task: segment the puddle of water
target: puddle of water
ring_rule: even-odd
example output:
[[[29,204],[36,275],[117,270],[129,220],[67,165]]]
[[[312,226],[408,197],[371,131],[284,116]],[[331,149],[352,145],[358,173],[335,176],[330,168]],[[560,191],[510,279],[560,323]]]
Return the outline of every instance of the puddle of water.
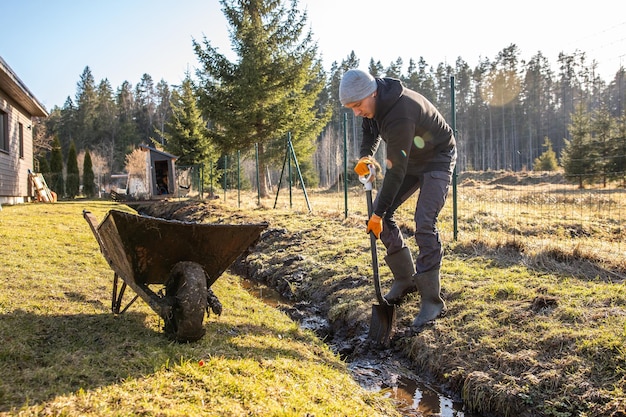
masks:
[[[371,391],[378,391],[385,390],[385,394],[396,402],[398,411],[405,417],[481,417],[476,415],[463,412],[463,402],[454,401],[440,394],[415,378],[395,375],[390,388],[380,386],[380,374],[379,367],[372,363],[362,363],[354,362],[348,365],[354,379],[363,387]],[[246,279],[242,279],[241,284],[244,289],[267,304],[275,308],[287,306],[292,306],[292,303],[284,301],[278,292],[262,284]],[[314,329],[324,327],[316,321],[325,319],[312,316],[304,318],[301,327]]]
[[[397,405],[397,410],[405,417],[481,417],[463,411],[463,402],[455,401],[439,393],[424,383],[416,376],[403,373],[392,366],[388,369],[384,369],[385,365],[381,364],[376,360],[369,359],[361,361],[354,361],[349,364],[349,368],[354,378],[361,386],[370,391],[382,391],[384,395],[393,400]]]
[[[463,413],[463,404],[460,402],[456,402],[439,394],[425,385],[408,378],[401,378],[399,387],[395,388],[389,392],[389,397],[398,402],[398,410],[406,417],[433,417],[437,416],[446,417],[472,417]]]

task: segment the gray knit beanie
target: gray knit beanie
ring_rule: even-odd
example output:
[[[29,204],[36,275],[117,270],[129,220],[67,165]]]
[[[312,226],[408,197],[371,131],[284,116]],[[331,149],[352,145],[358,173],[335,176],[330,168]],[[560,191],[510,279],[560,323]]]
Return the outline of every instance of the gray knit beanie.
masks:
[[[377,85],[373,76],[364,71],[356,69],[351,69],[344,74],[340,83],[339,90],[339,98],[342,105],[358,101],[363,99],[377,90]]]

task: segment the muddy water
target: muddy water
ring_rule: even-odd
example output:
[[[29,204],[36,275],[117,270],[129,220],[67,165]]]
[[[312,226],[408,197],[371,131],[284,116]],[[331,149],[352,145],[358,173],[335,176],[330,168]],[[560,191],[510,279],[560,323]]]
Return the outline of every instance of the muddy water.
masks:
[[[396,402],[398,411],[405,417],[478,417],[464,412],[462,402],[453,400],[439,393],[420,380],[417,375],[412,375],[406,371],[391,371],[387,377],[382,379],[386,384],[392,387],[386,387],[379,383],[371,383],[372,379],[382,380],[374,377],[380,373],[381,364],[369,364],[364,361],[357,360],[350,363],[349,367],[355,380],[366,389],[373,391],[379,391]]]
[[[456,402],[437,393],[419,381],[406,378],[402,378],[400,382],[401,388],[395,389],[390,393],[390,397],[397,401],[399,411],[405,416],[437,416],[460,417],[470,417],[463,412],[463,404],[460,402]]]
[[[403,366],[396,366],[388,361],[368,358],[351,360],[348,365],[354,379],[364,388],[371,391],[380,391],[396,402],[398,411],[405,417],[481,417],[463,411],[463,405],[461,401],[456,401],[439,393],[420,380],[419,376],[414,375]],[[243,278],[242,286],[250,293],[276,309],[288,305],[276,291],[264,285]],[[300,321],[300,326],[314,330],[324,326],[322,317],[307,317]]]

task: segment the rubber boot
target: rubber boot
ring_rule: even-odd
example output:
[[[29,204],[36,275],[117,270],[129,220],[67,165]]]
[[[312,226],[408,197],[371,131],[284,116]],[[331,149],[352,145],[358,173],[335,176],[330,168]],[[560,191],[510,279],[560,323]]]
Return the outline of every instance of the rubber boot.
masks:
[[[415,265],[409,247],[404,247],[399,251],[385,257],[386,262],[393,274],[394,278],[391,289],[384,297],[389,304],[399,304],[406,295],[417,291],[417,289],[412,278],[415,273]]]
[[[412,326],[415,329],[419,329],[427,323],[437,318],[445,312],[445,304],[440,295],[440,280],[439,269],[434,269],[426,272],[414,274],[413,279],[421,297],[421,305],[419,313],[414,320]]]

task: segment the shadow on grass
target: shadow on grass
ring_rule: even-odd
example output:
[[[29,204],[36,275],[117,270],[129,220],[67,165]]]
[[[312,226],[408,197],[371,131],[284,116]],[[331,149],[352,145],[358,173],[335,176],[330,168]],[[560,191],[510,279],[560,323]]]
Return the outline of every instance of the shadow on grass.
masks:
[[[118,382],[124,378],[143,375],[154,371],[154,365],[143,355],[156,345],[167,344],[164,336],[159,338],[156,332],[147,328],[144,323],[145,314],[131,313],[116,317],[111,314],[40,315],[18,310],[8,314],[0,315],[0,369],[5,377],[0,379],[0,411],[5,411],[28,404],[32,405],[56,396]]]
[[[219,355],[228,359],[253,358],[259,360],[275,358],[281,356],[303,361],[303,366],[314,358],[306,356],[292,344],[288,347],[280,342],[292,341],[310,347],[315,336],[298,330],[297,326],[281,334],[271,325],[244,324],[232,325],[213,316],[205,321],[206,334],[202,340],[192,344],[178,344],[171,341],[162,333],[146,327],[146,313],[129,312],[118,316],[110,314],[42,315],[19,310],[0,316],[0,372],[4,377],[0,379],[0,413],[43,403],[56,397],[120,383],[129,378],[144,378],[185,359],[195,361],[209,355]],[[330,366],[336,366],[330,357],[315,357],[316,361],[327,359]],[[275,339],[283,339],[276,344]]]

